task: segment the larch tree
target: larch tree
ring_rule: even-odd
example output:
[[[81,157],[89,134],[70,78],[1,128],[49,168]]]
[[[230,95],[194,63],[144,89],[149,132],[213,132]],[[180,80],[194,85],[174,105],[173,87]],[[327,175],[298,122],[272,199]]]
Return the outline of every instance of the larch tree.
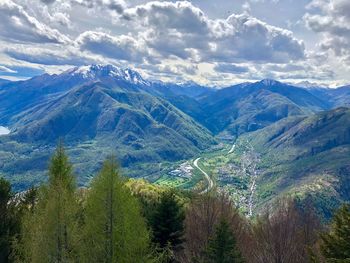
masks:
[[[84,248],[81,252],[81,258],[83,262],[106,262],[111,263],[118,262],[129,263],[148,262],[150,259],[150,239],[146,224],[141,214],[138,200],[132,196],[130,191],[125,185],[123,180],[119,174],[118,166],[114,158],[110,157],[104,162],[102,170],[97,177],[93,179],[90,190],[88,190],[85,211],[85,221],[83,233],[84,239]]]
[[[70,262],[78,262],[79,238],[79,204],[75,194],[76,190],[76,186],[75,179],[72,173],[72,167],[65,152],[62,144],[60,143],[51,160],[49,171],[49,181],[47,186],[43,186],[39,191],[35,207],[27,212],[23,219],[22,236],[19,244],[20,248],[18,257],[20,262],[42,263],[53,262],[57,263]]]

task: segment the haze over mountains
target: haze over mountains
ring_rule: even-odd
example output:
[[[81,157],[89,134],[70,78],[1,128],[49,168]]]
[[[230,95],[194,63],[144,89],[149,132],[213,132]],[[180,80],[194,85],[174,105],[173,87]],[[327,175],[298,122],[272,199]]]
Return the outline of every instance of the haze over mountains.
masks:
[[[151,180],[158,178],[165,164],[190,159],[217,148],[222,142],[232,144],[237,140],[248,139],[264,159],[264,174],[260,179],[274,182],[272,192],[279,193],[306,180],[311,174],[317,179],[327,171],[329,184],[335,184],[343,180],[344,171],[350,168],[350,114],[348,109],[350,98],[350,86],[335,89],[321,88],[303,88],[268,79],[253,83],[244,83],[221,89],[205,87],[190,82],[179,84],[148,81],[135,71],[128,69],[122,69],[109,65],[92,65],[72,69],[57,75],[44,74],[25,81],[11,82],[0,82],[0,126],[7,127],[12,133],[0,136],[0,172],[13,182],[17,189],[23,189],[44,179],[44,174],[49,156],[58,140],[62,138],[76,166],[80,184],[86,184],[90,179],[90,175],[99,168],[102,161],[107,154],[115,153],[130,176],[145,177]],[[349,195],[342,195],[340,190],[334,186],[335,191],[344,199],[348,199]]]

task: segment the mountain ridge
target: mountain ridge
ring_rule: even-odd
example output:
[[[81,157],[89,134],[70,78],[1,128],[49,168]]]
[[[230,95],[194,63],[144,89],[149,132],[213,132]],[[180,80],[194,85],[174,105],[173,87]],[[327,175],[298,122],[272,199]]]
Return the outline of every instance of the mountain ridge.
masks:
[[[348,87],[333,90],[327,89],[306,89],[269,79],[251,83],[244,83],[221,89],[216,89],[199,85],[193,82],[181,83],[168,83],[144,79],[139,73],[130,69],[123,69],[108,65],[93,65],[73,68],[59,74],[46,74],[24,81],[6,83],[0,86],[0,126],[9,127],[10,134],[0,135],[0,172],[13,178],[18,188],[22,188],[43,179],[43,175],[49,156],[57,141],[63,138],[76,166],[79,177],[79,184],[84,185],[89,179],[88,175],[97,170],[105,154],[116,153],[123,168],[127,169],[130,176],[146,177],[154,181],[172,167],[173,163],[185,161],[217,148],[223,143],[232,145],[239,138],[248,134],[263,134],[266,130],[273,131],[273,125],[283,122],[287,123],[279,133],[284,133],[297,122],[347,103]],[[285,143],[276,131],[270,139],[276,143],[264,147],[272,150],[275,145]],[[319,149],[310,147],[309,151],[316,153]],[[306,155],[297,157],[294,161],[309,157]],[[268,155],[261,147],[262,154]]]
[[[263,129],[242,136],[238,141],[242,142],[248,140],[254,149],[262,155],[262,161],[260,165],[262,173],[259,179],[260,188],[259,193],[261,204],[277,196],[292,194],[311,196],[318,207],[323,209],[323,214],[327,216],[331,215],[332,211],[339,203],[350,200],[350,196],[346,189],[350,187],[348,179],[350,168],[350,107],[341,107],[327,111],[321,112],[308,116],[295,116],[281,120]]]

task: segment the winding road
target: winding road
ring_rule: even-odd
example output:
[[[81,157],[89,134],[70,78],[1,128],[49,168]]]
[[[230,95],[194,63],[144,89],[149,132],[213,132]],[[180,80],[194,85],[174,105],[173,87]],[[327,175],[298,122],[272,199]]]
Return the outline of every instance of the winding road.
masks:
[[[195,160],[194,159],[193,165],[203,174],[205,178],[208,182],[208,184],[207,188],[203,190],[203,191],[199,193],[202,194],[209,192],[214,186],[214,183],[210,176],[198,166],[198,162],[201,158],[200,157]],[[233,153],[235,149],[235,145],[234,143],[228,153],[229,154]]]
[[[251,217],[253,214],[254,203],[253,200],[255,192],[257,186],[256,183],[258,175],[257,171],[256,170],[256,163],[253,168],[253,173],[251,176],[251,180],[249,188],[250,193],[249,194],[247,207],[248,211],[248,217]],[[214,183],[211,177],[203,170],[199,167],[198,163],[201,158],[201,156],[193,161],[193,166],[199,170],[204,176],[205,180],[208,182],[208,186],[202,191],[201,190],[200,194],[204,194],[209,192],[214,186]],[[233,144],[229,151],[226,153],[229,154],[233,153],[237,145]],[[253,149],[254,149],[252,145],[248,142],[252,150]]]
[[[236,145],[234,143],[228,153],[229,154],[233,153]]]
[[[198,166],[198,161],[202,158],[196,158],[198,159],[194,160],[193,165],[203,174],[205,178],[208,182],[208,184],[207,188],[203,190],[200,194],[204,194],[208,192],[213,188],[214,184],[213,180],[211,179],[209,175]]]

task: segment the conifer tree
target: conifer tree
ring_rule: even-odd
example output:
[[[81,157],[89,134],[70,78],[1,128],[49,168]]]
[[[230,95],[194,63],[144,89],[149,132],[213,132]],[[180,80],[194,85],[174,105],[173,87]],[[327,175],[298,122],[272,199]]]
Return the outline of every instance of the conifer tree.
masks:
[[[183,242],[184,228],[184,222],[185,216],[183,207],[178,202],[174,193],[170,191],[162,194],[159,203],[156,207],[151,221],[151,225],[153,232],[153,241],[161,248],[170,248],[175,251],[180,250]]]
[[[148,233],[145,222],[141,215],[139,204],[137,199],[131,195],[130,191],[125,185],[118,171],[118,167],[114,158],[110,157],[105,161],[102,169],[98,176],[94,179],[88,192],[86,204],[86,214],[84,232],[84,248],[82,252],[82,257],[83,262],[106,262],[111,263],[118,262],[129,263],[147,262],[149,259],[149,248],[150,242]]]
[[[21,262],[41,263],[54,262],[78,262],[78,255],[79,223],[78,219],[79,206],[75,194],[76,188],[75,179],[72,173],[72,167],[65,152],[62,144],[60,143],[51,160],[49,171],[49,181],[48,185],[41,188],[38,194],[38,203],[31,212],[29,209],[23,220],[23,229],[22,238],[19,251],[21,252],[18,256]]]
[[[11,262],[11,255],[12,251],[11,244],[12,240],[19,231],[19,223],[15,211],[15,205],[11,201],[13,195],[10,183],[6,180],[0,177],[0,262],[4,263]]]
[[[207,258],[206,262],[211,263],[240,263],[244,262],[240,252],[239,251],[236,246],[236,240],[230,227],[226,220],[222,219],[219,223],[216,228],[215,234],[211,237],[209,241],[208,246],[206,253]]]
[[[335,215],[333,219],[330,231],[331,232],[321,235],[322,244],[321,245],[321,251],[327,262],[336,263],[346,263],[350,262],[350,205],[348,204],[341,207]]]

